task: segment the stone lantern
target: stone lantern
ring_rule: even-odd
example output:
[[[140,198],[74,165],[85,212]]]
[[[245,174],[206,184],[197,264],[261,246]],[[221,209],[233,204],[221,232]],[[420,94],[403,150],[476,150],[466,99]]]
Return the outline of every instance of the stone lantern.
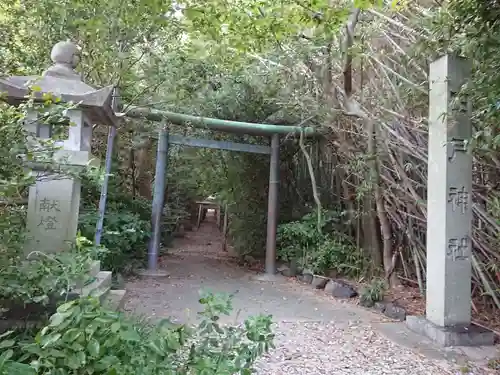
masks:
[[[59,42],[53,48],[51,54],[53,65],[44,72],[41,77],[19,76],[0,78],[0,93],[5,93],[8,103],[15,105],[27,100],[30,90],[29,85],[37,86],[36,92],[31,93],[35,100],[42,100],[45,95],[50,94],[61,99],[63,103],[71,102],[77,105],[73,109],[69,109],[66,114],[69,120],[69,127],[66,138],[58,143],[59,147],[53,154],[52,162],[71,167],[83,167],[92,161],[91,148],[92,126],[96,124],[112,126],[116,125],[117,120],[111,106],[113,85],[98,90],[83,82],[80,75],[74,70],[79,62],[79,50],[72,42]],[[27,251],[36,250],[50,253],[67,249],[70,242],[74,241],[77,231],[81,185],[79,179],[66,174],[42,171],[43,167],[35,165],[29,166],[37,178],[35,184],[30,187],[27,220],[27,227],[29,234]],[[29,143],[52,138],[52,126],[37,122],[38,111],[29,112],[25,125],[29,135]]]

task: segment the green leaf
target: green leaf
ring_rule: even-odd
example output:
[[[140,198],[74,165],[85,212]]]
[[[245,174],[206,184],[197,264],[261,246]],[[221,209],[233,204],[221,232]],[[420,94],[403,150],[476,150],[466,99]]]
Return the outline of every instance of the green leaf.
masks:
[[[74,370],[81,368],[84,364],[84,360],[85,358],[83,354],[83,357],[81,356],[82,352],[77,352],[79,353],[74,353],[70,355],[66,358],[66,363],[68,367]]]
[[[115,333],[118,332],[121,326],[120,322],[114,322],[111,326],[111,332]]]
[[[134,330],[132,329],[128,329],[128,330],[120,332],[120,336],[122,340],[135,342],[140,341],[140,337],[138,333]]]
[[[0,339],[2,339],[14,333],[15,332],[11,330],[6,332],[5,332],[1,334],[0,335]]]
[[[70,309],[74,307],[77,302],[77,300],[73,300],[65,303],[59,306],[57,310],[58,313],[64,313],[69,312]]]
[[[115,356],[106,356],[102,358],[101,358],[97,364],[95,366],[96,370],[106,370],[120,362],[120,360]]]
[[[66,312],[66,313],[65,313],[60,312],[56,313],[51,316],[49,326],[52,327],[56,327],[62,324],[68,316],[70,316],[71,315]]]
[[[65,358],[67,354],[67,353],[60,350],[55,349],[51,349],[47,352],[48,356],[56,358]]]
[[[5,373],[9,375],[36,375],[36,372],[30,365],[22,363],[14,362],[10,362],[5,365]]]
[[[165,354],[161,349],[159,345],[155,342],[154,343],[153,341],[148,343],[148,347],[154,351],[157,355],[162,356]]]
[[[49,346],[55,343],[60,339],[62,335],[59,333],[55,333],[45,336],[42,337],[41,342],[42,349],[44,349]]]
[[[89,353],[92,357],[98,357],[100,352],[100,345],[98,341],[94,338],[91,338],[87,346],[87,349]]]
[[[3,352],[0,356],[0,369],[2,365],[11,358],[12,358],[14,353],[12,349],[8,349],[8,350]]]
[[[69,343],[72,343],[80,337],[83,333],[80,329],[75,328],[71,328],[66,331],[63,336],[63,340]]]
[[[0,349],[10,348],[11,347],[15,345],[15,340],[4,340],[0,342]]]

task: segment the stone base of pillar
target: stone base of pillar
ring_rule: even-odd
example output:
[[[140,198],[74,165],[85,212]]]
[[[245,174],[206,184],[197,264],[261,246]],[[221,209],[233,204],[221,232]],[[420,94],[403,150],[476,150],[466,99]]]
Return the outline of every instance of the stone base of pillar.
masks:
[[[159,269],[155,270],[151,270],[143,269],[137,271],[137,275],[141,277],[148,278],[165,278],[170,276],[170,275],[167,271]]]
[[[423,316],[407,316],[406,321],[407,327],[412,331],[428,338],[442,347],[461,346],[490,346],[494,345],[495,336],[494,333],[486,329],[473,324],[467,326],[441,327],[436,325],[428,320]]]
[[[275,274],[261,273],[263,274],[252,275],[249,280],[260,282],[279,282],[284,280],[283,276],[279,274]]]

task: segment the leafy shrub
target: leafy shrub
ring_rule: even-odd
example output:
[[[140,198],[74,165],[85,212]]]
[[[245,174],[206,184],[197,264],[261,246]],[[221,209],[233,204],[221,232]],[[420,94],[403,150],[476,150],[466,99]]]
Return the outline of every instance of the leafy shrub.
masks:
[[[316,248],[319,244],[325,240],[325,236],[318,231],[317,218],[316,213],[308,213],[299,220],[279,225],[277,233],[278,257],[286,261],[302,258],[304,259],[311,249]]]
[[[361,254],[348,239],[340,234],[335,234],[331,236],[326,236],[308,255],[308,264],[314,273],[324,275],[329,271],[333,270],[342,275],[349,276],[357,276],[363,270],[364,260]]]
[[[106,211],[103,230],[101,237],[101,244],[108,250],[104,253],[100,255],[100,260],[104,269],[119,273],[127,273],[131,272],[133,268],[141,264],[146,260],[147,250],[147,244],[151,234],[150,220],[146,221],[141,219],[140,215],[129,211],[116,211],[111,207]],[[79,222],[79,229],[83,235],[90,238],[94,237],[98,215],[96,212],[85,212],[80,215]]]
[[[91,264],[97,253],[97,248],[86,246],[87,240],[79,237],[70,251],[47,254],[36,252],[31,253],[26,259],[23,255],[13,256],[12,252],[0,258],[0,298],[7,300],[25,303],[49,303],[49,297],[66,294],[76,283],[86,281],[82,279],[89,273]]]
[[[374,279],[371,283],[365,286],[361,289],[360,296],[360,303],[364,306],[371,307],[377,302],[379,302],[383,300],[388,286],[385,280],[381,279]]]
[[[0,346],[4,351],[0,356],[0,373],[31,375],[65,374],[168,375],[206,374],[210,375],[251,374],[253,364],[257,358],[273,346],[273,337],[270,316],[257,316],[246,320],[243,326],[227,327],[220,325],[218,321],[221,314],[228,314],[231,309],[231,301],[229,296],[217,296],[208,293],[199,300],[205,306],[202,322],[196,327],[173,324],[166,320],[154,326],[139,323],[118,313],[109,311],[102,307],[97,300],[89,298],[69,302],[59,307],[56,314],[51,317],[50,323],[39,332],[32,343],[24,343],[5,337]]]
[[[133,197],[120,186],[117,186],[119,182],[113,172],[117,165],[112,164],[112,170],[108,182],[108,191],[106,199],[106,211],[122,211],[131,212],[137,214],[142,220],[147,221],[151,219],[151,202],[145,198],[137,196]],[[102,185],[104,181],[104,167],[89,167],[86,172],[82,177],[82,190],[81,195],[82,199],[81,206],[84,211],[91,210],[97,210],[101,194]]]
[[[364,263],[362,255],[349,240],[345,235],[335,232],[333,228],[333,224],[337,223],[339,218],[339,213],[328,211],[324,211],[321,216],[321,233],[318,229],[318,222],[317,213],[313,212],[305,215],[302,219],[284,224],[278,226],[278,248],[277,252],[279,257],[287,262],[296,259],[301,259],[303,265],[311,268],[314,273],[325,275],[329,271],[334,270],[338,273],[348,276],[358,274],[362,271]]]
[[[14,258],[20,251],[24,241],[26,211],[26,207],[22,205],[0,205],[0,257],[4,257],[11,253],[13,253]]]

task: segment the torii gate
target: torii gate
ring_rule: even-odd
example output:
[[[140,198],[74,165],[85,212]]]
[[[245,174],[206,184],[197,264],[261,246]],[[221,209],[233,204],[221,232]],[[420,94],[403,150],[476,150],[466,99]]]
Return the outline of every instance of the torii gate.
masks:
[[[152,223],[153,231],[148,250],[148,268],[141,274],[145,276],[159,277],[168,275],[163,271],[158,269],[158,260],[162,215],[166,182],[166,170],[169,145],[173,144],[233,151],[254,153],[270,155],[270,167],[268,201],[265,274],[256,277],[261,281],[273,281],[276,273],[276,236],[278,219],[279,177],[279,151],[280,135],[289,134],[302,134],[307,137],[316,134],[316,130],[311,127],[272,125],[230,121],[193,116],[141,107],[129,107],[126,113],[121,115],[133,118],[145,118],[152,121],[163,121],[178,125],[189,124],[198,128],[205,128],[232,133],[240,133],[270,137],[270,146],[257,145],[186,137],[169,134],[167,128],[159,131],[155,177],[152,207]]]

